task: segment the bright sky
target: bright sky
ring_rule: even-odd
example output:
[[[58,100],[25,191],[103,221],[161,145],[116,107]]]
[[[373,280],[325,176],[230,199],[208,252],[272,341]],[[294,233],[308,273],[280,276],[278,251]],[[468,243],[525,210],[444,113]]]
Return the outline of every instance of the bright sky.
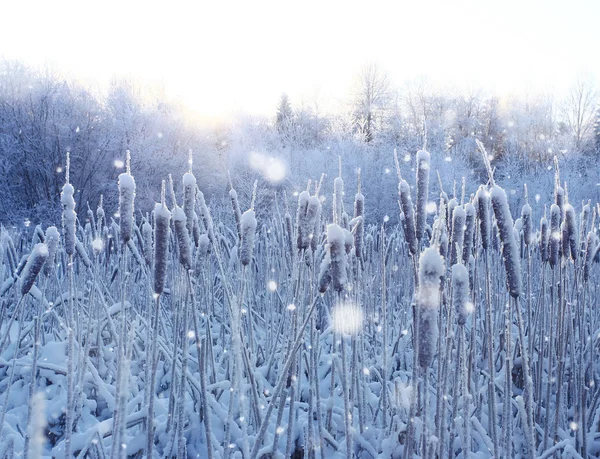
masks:
[[[133,0],[77,1],[53,0],[0,0],[3,22],[0,32],[0,56],[19,59],[31,65],[51,64],[53,68],[104,89],[112,76],[132,76],[153,83],[163,83],[168,94],[181,99],[194,111],[203,116],[223,117],[236,112],[273,113],[281,93],[287,92],[294,103],[312,100],[317,92],[324,103],[341,100],[349,94],[358,71],[366,62],[376,62],[396,84],[422,76],[439,85],[473,86],[495,91],[501,95],[525,90],[562,91],[581,73],[589,74],[600,84],[600,41],[597,31],[600,9],[600,0],[445,0],[345,1],[307,0],[292,2],[282,0],[144,1]]]

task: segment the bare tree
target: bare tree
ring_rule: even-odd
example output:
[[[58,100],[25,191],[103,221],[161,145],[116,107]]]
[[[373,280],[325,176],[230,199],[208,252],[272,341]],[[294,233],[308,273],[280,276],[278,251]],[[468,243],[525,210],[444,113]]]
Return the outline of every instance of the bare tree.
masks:
[[[575,142],[575,146],[577,150],[581,150],[586,139],[593,129],[594,113],[598,99],[599,93],[593,81],[590,77],[580,75],[570,90],[563,105],[562,110],[564,121],[572,134]]]
[[[388,75],[376,63],[369,63],[363,67],[358,76],[357,88],[354,99],[354,114],[355,120],[365,137],[367,144],[373,140],[376,123],[380,121],[391,97],[390,85]]]

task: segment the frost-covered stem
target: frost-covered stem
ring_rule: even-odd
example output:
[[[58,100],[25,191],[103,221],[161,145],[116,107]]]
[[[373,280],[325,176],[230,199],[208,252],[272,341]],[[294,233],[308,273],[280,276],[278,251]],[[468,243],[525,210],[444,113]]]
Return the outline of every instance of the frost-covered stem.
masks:
[[[419,345],[419,309],[415,301],[412,305],[413,317],[413,357],[411,401],[408,420],[407,439],[407,443],[404,450],[404,459],[408,459],[412,457],[414,445],[414,417],[416,412],[417,406],[418,376],[419,377],[418,365]],[[412,257],[413,262],[415,282],[415,291],[416,293],[418,279],[416,265],[417,267],[415,256]]]
[[[150,364],[152,369],[150,373],[147,421],[146,426],[147,430],[146,445],[146,458],[153,459],[154,433],[154,407],[155,397],[156,375],[158,360],[158,324],[160,309],[160,302],[161,294],[157,293],[154,304],[153,321],[154,326],[152,331],[151,350],[151,357]]]
[[[213,459],[214,457],[212,438],[212,428],[209,415],[210,415],[208,407],[208,398],[210,393],[207,389],[206,371],[207,371],[206,359],[208,355],[206,339],[203,339],[198,346],[197,351],[199,355],[199,363],[200,381],[202,394],[201,405],[201,410],[205,428],[207,452],[207,459]],[[196,339],[199,339],[198,331],[196,328]],[[228,448],[226,444],[224,448]]]
[[[171,377],[171,381],[169,393],[169,398],[167,419],[166,432],[170,432],[172,425],[174,421],[175,401],[177,381],[176,362],[177,364],[178,346],[180,337],[179,328],[180,330],[181,307],[181,302],[175,299],[172,304],[174,318],[173,323],[172,336],[173,334],[172,352],[173,358],[171,362],[171,367],[170,371]]]
[[[35,391],[37,386],[37,363],[39,347],[40,325],[40,321],[39,306],[34,306],[36,313],[34,319],[34,338],[32,359],[31,380],[29,388],[28,401],[27,426],[31,426]],[[25,436],[25,440],[23,449],[26,459],[30,459],[29,452],[30,432],[28,431]]]
[[[381,250],[381,258],[380,262],[381,266],[381,313],[382,319],[381,323],[383,328],[382,333],[382,365],[381,369],[382,383],[381,411],[382,419],[382,430],[387,433],[387,419],[388,403],[387,384],[388,364],[387,360],[388,354],[388,350],[387,303],[385,250]],[[384,249],[385,247],[385,232],[383,224],[381,230],[381,244]]]
[[[321,458],[324,459],[324,453],[325,455],[323,440],[323,421],[322,416],[321,403],[318,360],[320,336],[315,330],[315,338],[312,347],[312,373],[315,383],[315,399],[317,420],[319,448],[321,453]],[[313,328],[316,328],[316,321],[314,317],[311,318]]]
[[[524,426],[527,449],[530,459],[535,459],[535,437],[534,424],[533,401],[533,382],[530,371],[529,364],[529,360],[527,344],[525,338],[525,330],[520,303],[518,298],[514,298],[515,310],[517,317],[517,321],[519,337],[519,341],[521,349],[521,356],[523,372],[523,376],[525,381],[525,387],[524,396],[527,426]]]
[[[465,363],[463,360],[463,350],[465,338],[464,329],[461,325],[458,331],[458,336],[456,352],[456,369],[455,367],[452,395],[452,400],[453,404],[452,409],[452,413],[450,422],[451,426],[449,432],[451,434],[449,440],[448,459],[452,459],[455,455],[453,446],[454,444],[454,438],[458,436],[456,432],[456,420],[458,412],[459,403],[458,403],[461,393],[462,384],[461,377]]]
[[[422,430],[423,428],[422,437],[422,458],[428,458],[429,429],[428,424],[429,398],[428,394],[429,376],[429,368],[424,368],[423,371],[422,394],[423,400],[422,423]]]
[[[565,363],[565,347],[564,332],[565,323],[564,325],[566,307],[565,300],[565,271],[562,261],[560,264],[560,283],[558,287],[558,328],[557,332],[558,348],[557,388],[556,392],[555,415],[551,439],[552,437],[556,443],[558,440],[558,426],[560,417],[563,376]]]
[[[68,261],[69,293],[67,319],[68,338],[67,359],[67,400],[65,416],[65,459],[69,459],[72,457],[71,450],[73,411],[73,403],[74,389],[73,385],[74,381],[74,370],[73,366],[74,360],[74,342],[73,319],[73,304],[74,286],[73,263],[73,255],[69,254]]]
[[[289,402],[288,413],[287,436],[286,442],[285,457],[291,457],[292,453],[292,445],[294,437],[295,406],[296,388],[298,384],[298,378],[296,375],[301,373],[298,368],[302,354],[300,351],[297,356],[298,360],[292,367],[290,377]]]
[[[489,374],[488,385],[488,431],[490,432],[494,449],[491,454],[495,455],[498,454],[498,437],[497,432],[496,401],[495,378],[494,351],[494,338],[493,311],[491,297],[491,283],[489,265],[489,254],[487,249],[484,249],[486,286],[486,337],[488,360],[488,370]]]
[[[183,303],[181,313],[182,319],[180,328],[181,332],[182,351],[181,372],[179,388],[180,393],[178,403],[179,403],[178,422],[177,428],[179,433],[178,440],[178,457],[182,458],[186,457],[186,443],[184,434],[186,397],[187,364],[188,356],[188,339],[187,335],[188,323],[188,302],[189,294],[191,294],[189,284],[188,286],[188,295],[186,295],[186,299]]]
[[[272,396],[272,401],[269,406],[258,431],[254,445],[250,454],[250,459],[255,459],[258,453],[269,424],[270,417],[277,401],[282,391],[292,364],[295,359],[295,354],[302,342],[305,329],[314,311],[320,295],[315,297],[302,325],[295,338],[290,352],[286,360]]]
[[[512,327],[510,302],[507,302],[505,310],[505,363],[504,374],[505,378],[503,415],[504,433],[503,431],[505,444],[503,456],[507,458],[512,457],[512,377],[511,373],[512,365],[512,335],[511,331]]]
[[[352,408],[350,404],[349,392],[348,375],[346,350],[347,344],[347,340],[345,336],[341,334],[340,344],[342,365],[342,379],[344,403],[344,426],[345,432],[346,454],[346,459],[351,459],[353,456],[353,451],[352,447],[353,441],[351,434],[352,422]]]
[[[551,296],[549,317],[550,319],[550,335],[548,351],[547,381],[546,388],[545,401],[544,405],[546,410],[544,435],[542,451],[546,451],[548,439],[552,435],[549,408],[552,390],[552,371],[554,367],[554,354],[556,353],[555,334],[555,328],[559,318],[555,321],[556,314],[559,309],[559,305],[555,302],[556,281],[556,271],[555,267],[552,267],[552,281],[550,291],[550,296]]]

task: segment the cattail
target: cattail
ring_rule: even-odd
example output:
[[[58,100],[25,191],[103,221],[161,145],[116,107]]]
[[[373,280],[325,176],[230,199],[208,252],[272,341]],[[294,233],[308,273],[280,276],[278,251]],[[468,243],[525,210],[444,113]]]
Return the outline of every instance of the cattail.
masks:
[[[77,238],[76,239],[76,252],[77,254],[80,258],[82,262],[87,269],[90,269],[92,265],[91,261],[81,241]]]
[[[49,255],[48,248],[45,243],[37,243],[34,247],[20,275],[21,285],[21,294],[26,295],[31,289],[37,277],[45,263]]]
[[[480,235],[483,249],[486,250],[489,248],[490,237],[491,233],[490,228],[490,202],[489,193],[485,189],[483,185],[481,185],[476,193],[477,209],[477,215],[480,225]]]
[[[194,244],[197,248],[199,244],[199,239],[201,234],[200,230],[200,226],[198,217],[195,211],[193,213],[193,221],[192,232],[194,243]]]
[[[215,237],[213,221],[208,208],[205,201],[203,193],[197,187],[196,192],[196,198],[200,208],[200,212],[211,244],[215,244]]]
[[[565,221],[563,221],[560,226],[561,236],[561,244],[559,248],[560,250],[560,255],[565,259],[569,258],[570,254],[570,247],[568,233],[567,225]]]
[[[404,222],[403,226],[406,240],[408,244],[410,252],[413,256],[418,253],[418,242],[415,230],[414,211],[411,198],[409,185],[405,180],[401,180],[399,185],[400,203],[401,209],[404,215]]]
[[[578,237],[576,223],[575,210],[571,204],[567,203],[565,206],[565,219],[566,233],[568,240],[570,251],[571,256],[574,261],[577,260],[578,253]]]
[[[357,258],[362,259],[364,232],[364,219],[362,218],[357,222],[354,232],[354,238],[355,254]],[[360,170],[359,168],[358,177],[358,191],[355,196],[354,207],[354,218],[363,217],[364,217],[364,196],[361,192],[360,175]]]
[[[126,172],[119,175],[118,180],[119,198],[120,237],[123,244],[127,243],[131,237],[133,227],[135,188],[135,181],[133,177],[130,173],[130,152],[127,150]]]
[[[418,357],[420,366],[425,369],[430,365],[433,360],[438,339],[438,312],[440,301],[440,286],[441,278],[444,273],[444,261],[436,247],[429,247],[421,253],[419,261],[419,281],[417,297],[417,305],[419,313],[419,327],[418,332],[419,352]]]
[[[314,253],[317,250],[319,241],[321,237],[321,220],[322,206],[319,198],[319,203],[316,214],[315,219],[314,227],[312,232],[312,236],[310,240],[311,249]],[[317,197],[318,199],[318,194]]]
[[[595,246],[595,235],[593,231],[590,231],[587,236],[587,240],[584,255],[584,281],[588,282],[589,278],[589,274],[594,253]]]
[[[558,206],[561,212],[561,219],[564,214],[564,210],[565,192],[564,188],[557,186],[555,190],[555,202]]]
[[[330,258],[329,253],[326,253],[324,258],[320,265],[318,280],[318,288],[320,293],[323,294],[326,292],[332,280],[330,266]]]
[[[75,252],[75,241],[76,217],[74,195],[74,187],[69,183],[70,163],[70,153],[67,151],[66,182],[62,189],[61,196],[61,203],[63,208],[62,217],[65,252],[71,257]]]
[[[87,219],[90,225],[92,239],[95,239],[97,231],[96,230],[97,226],[96,225],[94,214],[89,205],[89,203],[87,203]]]
[[[444,228],[441,233],[439,243],[439,250],[440,254],[445,261],[447,258],[449,242],[447,230]]]
[[[523,205],[521,214],[522,228],[523,236],[525,245],[528,246],[532,243],[532,221],[531,216],[532,210],[530,205],[527,203]]]
[[[296,221],[297,245],[298,250],[304,250],[309,247],[310,242],[309,235],[312,230],[308,223],[307,214],[310,195],[308,191],[304,190],[298,195],[298,203]]]
[[[466,217],[466,213],[462,206],[455,206],[452,216],[452,227],[450,251],[450,266],[452,266],[458,262],[458,248],[463,246],[464,242],[464,237]]]
[[[347,259],[345,249],[345,235],[343,230],[338,224],[331,224],[327,226],[327,233],[328,251],[330,262],[330,272],[334,289],[338,292],[340,292],[344,289],[347,279]]]
[[[145,218],[142,227],[142,237],[144,258],[146,263],[148,267],[152,267],[153,245],[153,234],[152,228],[149,222]]]
[[[186,223],[187,219],[184,211],[179,206],[175,206],[172,213],[172,218],[174,226],[174,231],[178,246],[179,252],[179,263],[187,270],[191,269],[192,265],[192,261],[189,234],[187,230]]]
[[[583,252],[587,248],[584,246],[585,242],[585,236],[588,231],[589,219],[591,207],[591,200],[588,200],[588,204],[582,205],[582,211],[580,215],[580,219],[579,238],[581,246],[580,249]]]
[[[101,228],[102,230],[105,220],[105,213],[103,207],[103,195],[100,195],[100,198],[98,206],[96,211],[96,215],[97,233],[101,233]]]
[[[549,251],[549,259],[550,265],[553,269],[557,265],[558,261],[560,248],[561,234],[561,212],[559,206],[556,204],[552,204],[550,210],[550,228]]]
[[[205,258],[208,254],[210,246],[210,242],[207,234],[203,234],[199,236],[197,255],[200,258]]]
[[[345,250],[347,255],[350,255],[354,247],[354,237],[352,233],[352,232],[347,229],[343,228],[343,230],[345,238]]]
[[[257,223],[254,210],[250,209],[243,213],[241,220],[242,232],[242,237],[240,249],[240,258],[242,265],[246,266],[251,262],[253,254],[255,234]]]
[[[539,248],[542,262],[544,263],[548,261],[548,253],[549,249],[548,244],[549,235],[548,226],[548,221],[544,215],[540,222],[540,235]]]
[[[47,276],[50,274],[55,265],[56,255],[58,250],[58,246],[60,235],[56,227],[55,226],[51,226],[46,229],[45,238],[48,250],[48,257],[46,262],[44,266],[44,272]]]
[[[158,295],[163,293],[165,284],[167,268],[169,235],[169,230],[171,214],[166,205],[165,194],[165,182],[163,179],[162,184],[162,196],[161,203],[156,203],[154,210],[154,292]]]
[[[490,191],[490,195],[502,245],[502,252],[510,295],[516,298],[520,296],[521,292],[521,272],[518,246],[513,233],[513,222],[505,191],[500,187],[494,184]]]
[[[417,241],[421,241],[423,238],[427,215],[426,207],[427,203],[429,182],[430,160],[430,154],[424,150],[418,150],[416,158],[417,162],[416,183],[416,192],[417,196],[416,209],[416,223],[415,228]]]
[[[343,206],[343,202],[344,184],[343,180],[340,175],[334,179],[334,196],[333,203],[334,207],[333,212],[334,223],[340,225],[342,224]]]
[[[238,241],[241,241],[242,236],[241,223],[241,218],[242,214],[240,208],[237,193],[235,189],[231,188],[229,192],[229,195],[232,205],[234,217],[238,234]]]
[[[183,186],[184,190],[183,206],[183,210],[186,217],[186,228],[191,238],[193,231],[193,225],[196,200],[196,179],[191,170],[183,174]]]
[[[294,233],[292,219],[290,214],[287,210],[284,217],[286,232],[288,236],[288,248],[290,255],[290,260],[294,261],[294,243],[293,239],[294,237]],[[241,237],[240,240],[241,242]]]
[[[469,290],[469,272],[463,263],[457,263],[452,268],[452,304],[457,316],[458,325],[464,325],[468,316]]]
[[[452,227],[452,217],[455,209],[459,204],[458,205],[458,200],[454,197],[448,201],[447,208],[447,222],[448,228],[447,226],[448,231],[451,231]]]
[[[463,264],[468,264],[473,244],[474,233],[475,229],[475,214],[476,214],[474,206],[470,203],[466,203],[464,207],[466,219],[465,220],[465,224],[463,248],[462,256]]]

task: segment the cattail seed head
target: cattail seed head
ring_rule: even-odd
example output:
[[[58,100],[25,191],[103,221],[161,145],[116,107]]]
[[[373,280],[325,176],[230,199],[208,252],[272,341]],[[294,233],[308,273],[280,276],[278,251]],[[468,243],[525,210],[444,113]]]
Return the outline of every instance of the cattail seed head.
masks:
[[[490,228],[491,224],[490,219],[490,201],[489,194],[482,184],[479,188],[476,194],[477,208],[477,216],[479,220],[480,228],[480,233],[483,249],[487,250],[489,247],[491,231]]]
[[[347,281],[347,260],[345,248],[345,244],[346,238],[343,230],[338,224],[331,224],[327,226],[327,232],[328,252],[330,263],[330,272],[334,289],[338,292],[341,292],[344,288]]]
[[[118,179],[119,197],[120,238],[123,244],[127,243],[131,237],[133,227],[135,190],[136,188],[134,179],[130,172],[130,154],[127,150],[127,171],[119,175]]]
[[[461,326],[465,324],[468,315],[469,289],[469,273],[465,265],[461,263],[452,266],[452,301],[453,307],[457,315],[458,324]]]
[[[62,188],[61,197],[61,201],[63,209],[62,215],[63,231],[65,252],[71,257],[75,252],[75,241],[76,219],[74,195],[74,188],[70,183],[66,183]]]
[[[575,210],[571,204],[567,203],[565,206],[565,219],[566,233],[570,250],[571,257],[574,261],[577,260],[578,254],[578,236],[576,223]]]
[[[460,247],[463,247],[464,242],[466,215],[465,211],[462,206],[455,206],[452,216],[452,228],[450,250],[450,266],[452,266],[458,262],[459,255],[458,251]]]
[[[465,226],[463,242],[463,249],[462,256],[463,264],[468,264],[473,244],[474,235],[475,227],[475,216],[476,214],[474,206],[470,203],[466,203],[464,207],[465,213]]]
[[[532,210],[530,205],[526,203],[523,205],[521,215],[523,236],[525,245],[528,246],[531,244],[532,240],[532,217],[531,219]]]
[[[541,259],[543,263],[548,262],[549,250],[549,245],[548,247],[549,239],[549,234],[548,221],[545,216],[541,218],[540,225],[540,236],[539,247]]]
[[[76,239],[76,252],[79,257],[84,265],[87,269],[90,269],[92,265],[91,261],[83,244],[77,237]]]
[[[163,196],[162,203],[156,203],[154,210],[154,292],[159,295],[163,293],[166,279],[168,254],[169,232],[171,213],[167,207],[164,198],[165,183],[163,180]]]
[[[192,260],[189,234],[187,230],[186,223],[187,221],[185,213],[180,207],[176,206],[173,210],[172,217],[174,227],[174,231],[178,246],[179,252],[179,263],[187,270],[191,269],[192,265]]]
[[[193,231],[193,226],[196,203],[196,179],[192,172],[186,172],[183,176],[183,189],[184,193],[183,204],[183,208],[186,218],[186,228],[191,238]]]
[[[595,235],[593,231],[590,231],[587,236],[586,246],[584,254],[584,280],[586,283],[589,279],[589,275],[592,261],[595,250]]]
[[[403,226],[406,241],[408,244],[411,255],[416,255],[418,251],[418,243],[415,230],[414,211],[410,192],[410,188],[408,184],[405,180],[401,180],[399,184],[400,206],[404,216]]]
[[[430,154],[424,150],[419,150],[417,153],[416,191],[417,195],[416,210],[416,223],[415,228],[417,241],[421,241],[423,238],[427,215],[426,208],[427,204],[429,184],[430,160]]]
[[[363,248],[364,232],[364,219],[362,218],[357,222],[354,234],[354,238],[355,254],[357,258],[361,259],[362,255]],[[360,217],[364,217],[364,195],[360,192],[355,195],[354,208],[354,218]]]
[[[60,238],[59,232],[55,226],[51,226],[47,228],[45,235],[45,240],[47,245],[48,251],[48,257],[46,262],[44,266],[44,274],[49,275],[54,267],[56,262],[56,255],[58,251],[58,246]]]
[[[343,179],[339,176],[334,179],[334,196],[333,203],[334,207],[333,212],[334,223],[341,225],[342,223],[343,205],[344,183]]]
[[[229,196],[231,201],[235,221],[238,234],[238,241],[241,241],[242,236],[241,225],[241,218],[242,214],[240,208],[237,193],[235,189],[231,188],[229,192]]]
[[[37,243],[34,247],[20,275],[21,287],[21,294],[26,295],[31,289],[37,277],[45,263],[49,255],[47,245],[44,243]]]
[[[419,261],[419,282],[417,296],[417,303],[419,323],[419,329],[417,338],[419,342],[419,352],[418,356],[419,364],[423,369],[429,367],[433,360],[439,331],[438,326],[438,312],[440,301],[440,283],[445,269],[443,260],[436,247],[429,247],[421,253]]]
[[[553,269],[558,263],[559,254],[560,248],[560,244],[562,236],[561,229],[561,212],[559,206],[556,204],[552,204],[550,210],[550,227],[549,250],[549,259],[550,265]]]
[[[153,253],[153,232],[152,227],[148,221],[145,218],[142,227],[142,244],[144,256],[145,261],[148,267],[152,267]]]
[[[513,222],[505,191],[501,187],[494,185],[490,191],[490,195],[502,245],[502,253],[504,261],[509,291],[511,295],[516,298],[520,296],[521,292],[521,273],[519,252],[518,245],[513,233]]]
[[[332,280],[330,268],[330,260],[329,253],[326,253],[324,258],[320,265],[318,280],[318,288],[320,293],[323,294],[327,291]]]
[[[240,249],[240,262],[245,266],[251,262],[253,254],[255,234],[257,223],[254,210],[250,209],[243,213],[241,220],[242,232],[242,239]]]

